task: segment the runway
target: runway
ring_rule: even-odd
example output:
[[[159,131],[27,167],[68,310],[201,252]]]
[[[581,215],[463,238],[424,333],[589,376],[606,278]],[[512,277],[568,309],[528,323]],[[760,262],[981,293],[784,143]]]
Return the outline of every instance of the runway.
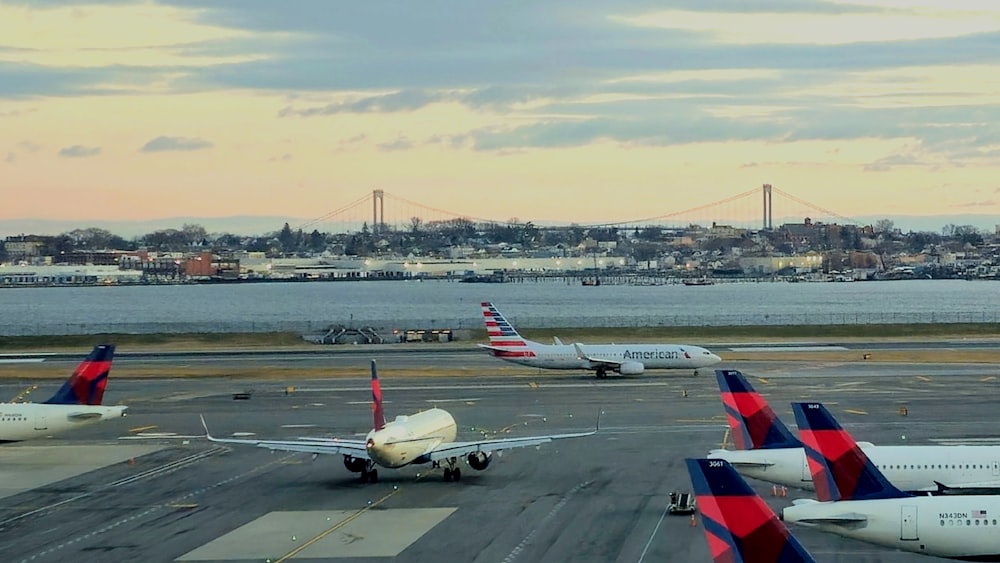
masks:
[[[221,447],[203,440],[198,414],[204,413],[214,434],[274,437],[363,435],[371,426],[370,391],[365,377],[270,379],[211,378],[111,379],[105,402],[129,404],[131,414],[124,420],[98,424],[61,439],[0,447],[4,479],[13,494],[0,499],[0,551],[8,561],[420,561],[443,560],[489,562],[541,561],[708,562],[710,558],[699,520],[663,515],[671,490],[691,490],[683,458],[703,456],[723,439],[725,420],[714,377],[665,372],[596,381],[592,375],[534,371],[516,376],[391,377],[409,362],[403,355],[385,354],[379,364],[390,364],[382,380],[388,417],[436,406],[449,410],[459,423],[459,440],[482,432],[503,436],[583,431],[592,428],[601,409],[601,432],[595,436],[502,453],[483,473],[465,467],[461,483],[444,482],[439,471],[419,466],[381,472],[378,484],[364,484],[344,469],[340,456],[312,458],[237,446]],[[789,424],[791,400],[824,401],[857,438],[881,444],[932,443],[936,440],[993,440],[997,368],[982,364],[881,364],[803,361],[794,363],[740,362],[723,366],[743,370]],[[796,527],[793,531],[820,562],[932,562],[938,559],[896,552]],[[27,483],[38,468],[18,472],[7,460],[31,454],[58,464],[77,458],[68,446],[109,447],[106,467],[65,476],[15,492],[19,478]],[[774,508],[809,493],[791,490],[788,498],[772,498],[770,485],[752,482]],[[443,354],[434,360],[441,369],[461,372],[468,356]],[[249,400],[233,400],[233,393],[251,391]]]

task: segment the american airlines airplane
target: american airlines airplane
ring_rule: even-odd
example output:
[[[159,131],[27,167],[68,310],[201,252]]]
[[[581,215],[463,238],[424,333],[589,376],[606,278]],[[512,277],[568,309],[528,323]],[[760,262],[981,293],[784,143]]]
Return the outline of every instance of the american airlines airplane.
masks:
[[[127,416],[128,406],[102,406],[102,401],[115,350],[114,344],[96,345],[91,352],[78,366],[71,376],[51,398],[42,403],[0,403],[0,443],[20,441],[49,436],[103,420],[115,419]]]
[[[728,462],[721,460],[699,459],[685,459],[701,514],[704,532],[714,563],[816,563],[812,557],[758,495],[753,491]]]
[[[821,403],[792,403],[793,409],[810,467],[818,500],[803,499],[782,510],[782,520],[802,524],[849,538],[919,554],[972,561],[1000,561],[1000,497],[991,495],[912,496],[893,486]]]
[[[716,370],[716,375],[736,450],[716,449],[709,452],[708,459],[724,459],[734,466],[741,474],[772,483],[813,490],[814,484],[801,443],[781,421],[761,395],[754,390],[743,374],[735,370]],[[932,445],[884,446],[863,442],[859,445],[894,486],[901,490],[929,494],[1000,494],[1000,446]]]
[[[596,434],[599,428],[589,432],[461,442],[456,441],[456,424],[451,414],[442,409],[434,408],[409,415],[400,415],[388,423],[384,415],[382,395],[375,360],[371,361],[371,372],[373,427],[364,440],[317,438],[302,438],[295,440],[222,439],[211,436],[203,416],[201,420],[208,439],[214,442],[251,445],[273,450],[322,454],[342,454],[347,471],[359,473],[362,482],[378,482],[376,465],[386,468],[398,468],[413,464],[430,464],[435,469],[445,464],[443,475],[445,481],[460,481],[461,469],[457,466],[459,458],[464,457],[468,465],[476,470],[484,470],[490,465],[494,452],[508,449],[537,446],[559,439],[586,437]]]
[[[490,344],[478,344],[495,357],[522,365],[546,369],[569,370],[594,370],[598,378],[605,378],[610,371],[624,375],[640,375],[647,369],[696,369],[715,365],[721,361],[720,357],[701,347],[686,345],[656,344],[619,344],[603,345],[563,344],[556,338],[556,344],[548,345],[523,339],[492,303],[483,301],[481,305]]]

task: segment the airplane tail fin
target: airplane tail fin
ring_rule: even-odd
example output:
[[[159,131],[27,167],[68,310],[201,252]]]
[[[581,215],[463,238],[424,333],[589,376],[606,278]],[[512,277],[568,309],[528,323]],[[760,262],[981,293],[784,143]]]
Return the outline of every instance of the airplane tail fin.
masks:
[[[909,496],[892,485],[870,460],[847,431],[843,429],[824,406],[819,403],[792,403],[793,408],[813,480],[818,500],[824,501],[882,499],[887,498],[900,498]]]
[[[377,373],[376,360],[371,360],[371,378],[372,398],[373,420],[373,429],[378,430],[383,429],[386,425],[383,407],[383,402],[380,384]]]
[[[713,561],[719,563],[815,563],[811,556],[765,503],[746,483],[729,463],[723,460],[697,459],[685,459],[696,497],[697,505],[703,517],[704,530]]]
[[[489,339],[489,345],[482,345],[489,349],[493,355],[500,357],[528,357],[536,355],[530,348],[530,341],[524,339],[504,317],[491,302],[482,302],[481,305],[487,332]]]
[[[715,370],[720,392],[735,445],[739,450],[759,449],[797,448],[803,445],[779,418],[763,397],[753,388],[739,370]]]
[[[88,356],[79,364],[70,377],[52,397],[43,403],[47,404],[62,404],[101,405],[114,354],[115,345],[111,344],[96,345]]]

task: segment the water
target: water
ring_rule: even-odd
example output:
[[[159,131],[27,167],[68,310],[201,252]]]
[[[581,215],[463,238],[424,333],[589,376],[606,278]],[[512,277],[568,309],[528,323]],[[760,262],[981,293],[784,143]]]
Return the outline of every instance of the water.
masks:
[[[934,280],[839,283],[725,283],[709,286],[584,286],[557,281],[498,284],[467,284],[443,281],[338,282],[89,287],[69,288],[21,288],[0,290],[1,335],[175,332],[276,331],[317,332],[332,324],[386,328],[481,328],[480,301],[491,300],[517,325],[530,328],[596,326],[610,327],[799,324],[862,324],[1000,321],[1000,283],[990,281]]]

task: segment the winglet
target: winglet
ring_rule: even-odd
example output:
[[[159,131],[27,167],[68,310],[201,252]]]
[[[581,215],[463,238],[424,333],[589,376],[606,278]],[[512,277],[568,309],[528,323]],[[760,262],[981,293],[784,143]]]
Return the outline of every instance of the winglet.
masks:
[[[825,407],[819,403],[792,403],[793,409],[819,501],[860,500],[896,498],[903,498],[911,496],[902,492],[890,483],[871,461],[847,431],[843,429]]]
[[[381,389],[377,373],[376,361],[373,359],[371,362],[371,385],[372,391],[373,429],[378,430],[383,429],[386,425],[383,407],[383,402]]]
[[[685,459],[698,505],[703,517],[704,531],[713,560],[717,563],[747,562],[760,563],[815,563],[812,557],[764,502],[746,483],[729,463],[723,460],[697,459]]]
[[[798,448],[803,444],[791,432],[779,418],[767,402],[752,386],[739,370],[716,369],[715,374],[734,442],[738,450]]]

